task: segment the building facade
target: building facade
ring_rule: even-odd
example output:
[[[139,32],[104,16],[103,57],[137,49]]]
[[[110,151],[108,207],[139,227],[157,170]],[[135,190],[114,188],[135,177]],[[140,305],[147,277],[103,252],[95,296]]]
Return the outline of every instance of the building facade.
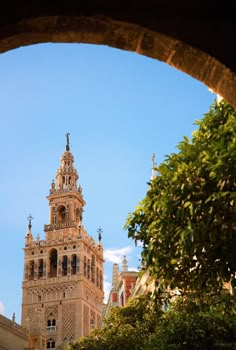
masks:
[[[123,270],[119,271],[119,266],[117,263],[113,264],[112,279],[112,288],[109,294],[108,302],[103,306],[103,318],[104,320],[110,315],[110,310],[114,307],[121,307],[126,305],[129,299],[132,294],[132,292],[135,287],[138,276],[138,271],[129,271],[127,261],[124,255],[122,263],[122,269]]]
[[[50,192],[47,197],[49,205],[49,224],[44,225],[45,239],[41,240],[38,234],[35,240],[32,233],[31,214],[29,218],[28,231],[25,238],[24,257],[24,275],[22,285],[22,317],[21,322],[23,326],[29,329],[30,347],[41,349],[54,349],[58,346],[75,340],[82,336],[88,335],[93,328],[101,328],[101,317],[104,294],[103,289],[103,247],[101,241],[101,229],[98,230],[98,243],[88,234],[82,224],[83,214],[83,209],[86,203],[83,198],[82,189],[78,182],[78,174],[74,166],[74,157],[70,151],[69,134],[66,134],[67,140],[66,149],[61,158],[61,164],[56,174],[56,181],[52,180]]]
[[[12,320],[0,314],[0,350],[25,350],[29,345],[28,330],[15,322],[15,318],[14,314]]]

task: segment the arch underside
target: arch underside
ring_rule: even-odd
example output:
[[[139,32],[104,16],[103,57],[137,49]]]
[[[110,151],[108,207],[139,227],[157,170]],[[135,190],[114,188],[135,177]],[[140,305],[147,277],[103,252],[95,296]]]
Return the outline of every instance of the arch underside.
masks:
[[[203,83],[217,94],[221,96],[233,106],[236,107],[236,74],[214,57],[196,48],[189,45],[178,39],[133,23],[129,23],[112,19],[105,16],[46,16],[44,17],[35,17],[21,20],[14,24],[0,27],[0,53],[1,53],[24,46],[41,43],[81,43],[101,45],[106,45],[111,47],[134,52],[164,62],[173,67],[195,78]]]

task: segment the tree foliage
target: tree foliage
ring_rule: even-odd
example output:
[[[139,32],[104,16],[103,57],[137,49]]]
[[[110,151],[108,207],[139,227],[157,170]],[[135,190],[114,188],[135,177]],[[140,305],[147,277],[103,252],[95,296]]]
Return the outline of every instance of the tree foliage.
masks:
[[[160,287],[178,288],[184,293],[190,290],[210,292],[211,291],[220,290],[225,282],[230,282],[235,288],[236,254],[236,204],[236,111],[223,100],[219,103],[215,102],[202,120],[195,123],[200,127],[193,134],[192,141],[186,137],[178,146],[179,152],[166,157],[164,161],[157,167],[157,177],[149,183],[149,189],[145,198],[128,217],[124,228],[128,230],[128,236],[143,243],[142,259],[143,265],[149,269],[151,275],[160,282]]]
[[[189,296],[186,298],[179,297],[172,303],[169,311],[164,314],[157,324],[155,332],[150,335],[148,343],[146,345],[145,350],[164,350],[168,349],[179,350],[195,350],[199,349],[203,350],[214,349],[236,349],[236,322],[235,297],[227,293],[223,292],[213,297],[209,296],[203,297]]]
[[[171,303],[168,311],[164,312],[157,300],[151,300],[149,295],[142,296],[133,300],[126,306],[121,308],[117,307],[113,309],[110,316],[106,321],[104,328],[93,331],[91,335],[80,339],[76,342],[65,347],[64,350],[165,350],[169,349],[190,350],[227,349],[236,347],[236,322],[235,297],[228,293],[222,292],[222,294],[203,298],[188,295],[187,298],[178,297],[175,301]]]
[[[190,349],[195,350],[236,348],[236,294],[231,294],[223,288],[225,282],[230,282],[233,289],[235,288],[236,258],[236,204],[236,111],[223,100],[219,104],[215,102],[202,120],[197,122],[198,128],[190,141],[186,136],[178,146],[178,152],[166,157],[163,163],[158,166],[156,178],[149,183],[149,189],[146,196],[134,212],[130,214],[125,225],[129,236],[143,244],[142,259],[143,266],[158,283],[159,293],[154,300],[149,295],[145,295],[130,301],[126,307],[112,309],[111,313],[102,329],[93,331],[91,335],[81,339],[65,348],[69,350],[143,350]],[[167,312],[162,307],[168,291],[176,288],[182,291],[181,296],[176,296],[168,306]]]
[[[150,334],[154,332],[157,321],[162,313],[155,305],[154,301],[150,297],[150,295],[144,295],[130,301],[126,307],[117,307],[112,309],[109,317],[105,321],[105,325],[102,329],[94,330],[90,336],[80,339],[75,343],[70,345],[67,349],[74,350],[120,350],[118,349],[127,350],[140,350],[144,349],[144,344],[147,340]]]

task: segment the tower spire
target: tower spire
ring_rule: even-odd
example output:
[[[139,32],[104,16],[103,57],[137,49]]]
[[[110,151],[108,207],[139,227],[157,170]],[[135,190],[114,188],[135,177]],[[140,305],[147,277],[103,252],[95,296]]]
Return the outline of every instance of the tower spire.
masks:
[[[31,230],[32,226],[31,222],[33,218],[30,213],[28,217],[28,219],[27,217],[29,223],[28,224],[28,230],[25,237],[25,245],[27,246],[33,242],[33,237],[32,232]]]
[[[65,135],[67,140],[66,149],[66,151],[70,151],[69,138],[70,133],[66,133],[66,135]]]
[[[73,164],[74,162],[74,158],[71,152],[70,151],[70,146],[69,137],[70,133],[66,133],[65,135],[67,140],[66,145],[66,149],[62,155],[61,160],[61,165],[57,171],[56,176],[56,182],[55,184],[52,180],[50,193],[56,193],[59,191],[78,191],[77,182],[78,178],[78,174],[76,169],[75,169]]]
[[[30,213],[28,217],[29,218],[27,218],[29,223],[28,226],[29,232],[31,230],[32,226],[31,222],[33,218]]]
[[[99,227],[97,231],[98,233],[98,238],[99,244],[101,244],[102,234],[103,231],[102,230],[100,226]]]

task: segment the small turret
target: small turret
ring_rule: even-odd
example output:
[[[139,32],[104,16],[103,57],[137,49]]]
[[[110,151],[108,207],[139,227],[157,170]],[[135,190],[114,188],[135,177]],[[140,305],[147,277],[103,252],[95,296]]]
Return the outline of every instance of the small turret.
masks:
[[[98,244],[101,245],[102,236],[102,232],[103,232],[100,226],[97,231],[98,233]]]
[[[25,237],[25,246],[30,245],[33,241],[33,237],[31,229],[32,227],[32,222],[31,224],[33,217],[30,215],[32,214],[30,214],[27,219],[28,219],[29,224],[28,225],[28,230]]]
[[[126,256],[124,255],[122,263],[122,272],[127,272],[128,270],[128,266],[126,258]]]

